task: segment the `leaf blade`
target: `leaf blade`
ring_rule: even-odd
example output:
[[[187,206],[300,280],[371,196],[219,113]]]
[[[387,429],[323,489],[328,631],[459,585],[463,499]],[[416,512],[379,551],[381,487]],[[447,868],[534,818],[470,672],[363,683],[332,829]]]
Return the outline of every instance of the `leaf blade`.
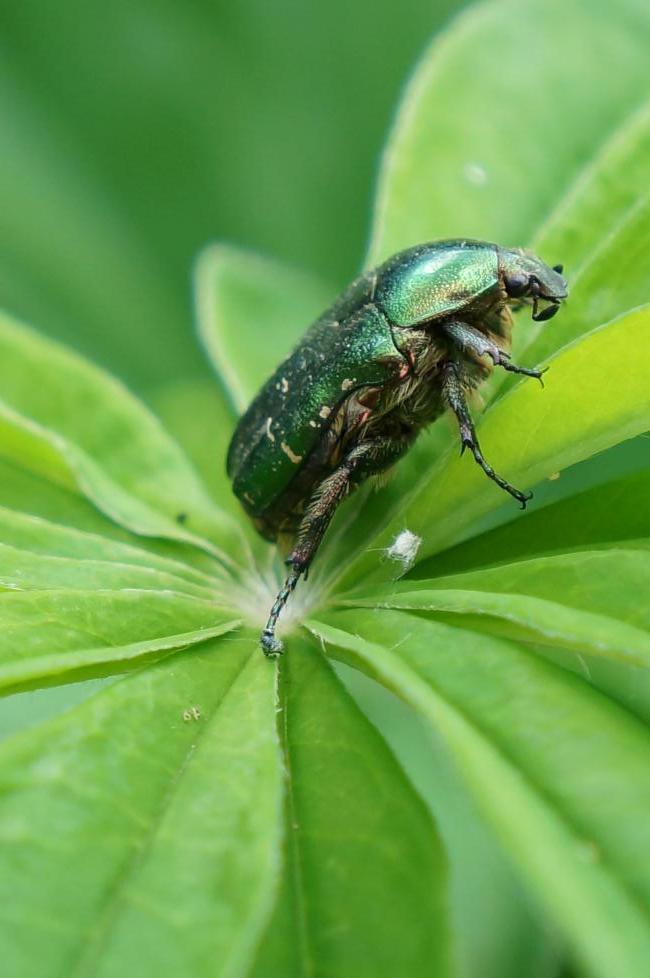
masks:
[[[73,975],[116,974],[139,946],[142,975],[237,975],[243,973],[271,907],[278,871],[276,851],[280,833],[281,769],[274,728],[273,671],[253,650],[250,638],[161,665],[115,684],[72,712],[73,726],[63,717],[5,744],[0,751],[0,823],[4,835],[23,834],[19,860],[4,848],[2,884],[14,893],[0,915],[12,974]],[[85,771],[100,768],[105,778],[84,792]],[[82,855],[73,881],[65,871],[71,851]],[[49,941],[47,962],[43,960],[37,932]],[[136,731],[140,749],[134,753],[127,731]],[[61,774],[75,771],[72,794]],[[105,840],[102,848],[94,845],[99,832]],[[48,866],[47,885],[42,885],[43,866]],[[198,711],[184,720],[184,709]]]
[[[209,498],[183,454],[149,411],[121,383],[62,347],[17,324],[5,315],[0,318],[0,377],[3,399],[0,403],[0,452],[43,477],[86,494],[98,508],[133,532],[201,544],[204,534],[217,543],[232,538],[233,528],[230,521]],[[182,512],[190,527],[196,522],[197,534],[184,529],[177,519]]]
[[[326,623],[311,623],[309,627],[326,642],[345,651],[348,660],[391,687],[437,728],[452,749],[474,795],[526,879],[594,975],[633,978],[650,944],[650,920],[645,910],[650,883],[646,867],[638,867],[638,850],[647,829],[640,815],[649,792],[647,758],[650,750],[647,729],[593,691],[585,691],[581,682],[504,642],[388,612],[370,613],[362,620],[350,612],[328,615]],[[576,767],[577,758],[592,751],[595,736],[601,741],[599,778],[594,780],[589,763]],[[431,656],[428,650],[432,638],[438,654]],[[586,839],[594,841],[596,852],[585,846]],[[372,639],[350,634],[349,627]]]
[[[516,3],[480,3],[459,17],[451,30],[435,39],[419,65],[407,89],[382,165],[369,261],[370,265],[411,244],[435,238],[466,236],[512,244],[528,242],[562,189],[573,180],[582,159],[589,159],[607,134],[638,107],[639,95],[648,91],[644,65],[649,26],[643,4],[630,0],[612,17],[609,3],[574,3],[569,11],[559,2],[527,4],[524,17]],[[603,56],[615,73],[616,81],[605,91],[601,83]],[[590,37],[577,58],[574,38]],[[504,154],[503,133],[511,137]],[[543,130],[544,140],[533,136]],[[534,134],[529,123],[535,117]]]
[[[301,334],[332,300],[332,292],[315,277],[286,265],[234,247],[222,244],[207,247],[198,258],[195,275],[195,288],[199,337],[229,399],[234,417],[243,412],[260,386],[289,352]]]
[[[445,885],[445,861],[433,822],[383,741],[341,685],[314,644],[298,637],[280,666],[278,713],[287,775],[287,850],[283,891],[253,975],[266,978],[286,976],[336,975],[340,978],[409,976],[448,975],[455,972],[450,960]]]
[[[121,670],[123,662],[166,647],[171,636],[181,636],[178,645],[187,642],[187,632],[194,635],[193,641],[199,641],[213,629],[219,631],[235,627],[238,623],[233,612],[207,601],[171,592],[133,590],[119,591],[24,591],[0,592],[0,604],[3,626],[0,636],[0,684],[13,688],[47,681],[51,676],[58,681],[68,673],[71,678],[94,665],[103,665],[108,672]]]

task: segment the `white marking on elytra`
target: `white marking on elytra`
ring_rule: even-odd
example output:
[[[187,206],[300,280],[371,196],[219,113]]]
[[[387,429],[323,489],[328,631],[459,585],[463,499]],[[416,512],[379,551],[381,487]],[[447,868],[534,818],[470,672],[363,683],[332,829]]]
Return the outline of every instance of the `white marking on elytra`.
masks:
[[[331,409],[328,405],[323,405],[319,412],[319,416],[324,419],[327,419],[331,413]]]
[[[408,570],[413,564],[422,541],[421,538],[407,529],[406,529],[397,534],[393,542],[386,550],[386,556],[390,559],[395,561],[401,564],[403,571]]]
[[[282,376],[280,384],[281,391],[286,394],[289,390],[289,384],[286,378]]]
[[[286,454],[292,463],[297,464],[302,461],[303,456],[298,454],[294,453],[290,447],[286,442],[282,441],[281,446],[282,451]]]
[[[273,442],[275,442],[275,436],[271,430],[272,421],[273,421],[272,417],[268,417],[266,423],[266,433],[268,438]]]
[[[341,386],[341,390],[345,391],[349,390],[355,383],[355,379],[346,378],[342,381]]]

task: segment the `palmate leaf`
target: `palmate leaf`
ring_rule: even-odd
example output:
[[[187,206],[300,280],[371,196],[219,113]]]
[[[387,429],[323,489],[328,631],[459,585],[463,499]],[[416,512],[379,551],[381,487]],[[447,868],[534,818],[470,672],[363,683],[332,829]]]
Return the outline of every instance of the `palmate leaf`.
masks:
[[[312,962],[332,961],[338,974],[426,974],[432,961],[441,976],[450,973],[446,932],[445,867],[430,817],[376,734],[318,654],[305,648],[288,675],[280,676],[280,700],[274,701],[275,669],[259,654],[256,634],[192,652],[118,683],[61,718],[5,744],[0,756],[0,835],[5,841],[2,879],[7,887],[20,866],[21,880],[0,917],[5,959],[14,974],[116,975],[137,959],[140,975],[245,974],[262,927],[269,916],[281,863],[280,835],[283,830],[288,850],[279,922],[273,921],[262,951],[263,975],[313,974]],[[83,877],[66,886],[63,878],[73,850],[84,865]],[[282,767],[290,782],[282,831],[279,804]],[[50,947],[47,966],[40,967],[39,933]],[[102,770],[102,779],[85,788],[88,770]],[[377,940],[377,925],[393,920],[385,940]],[[296,954],[295,971],[284,971],[282,961]],[[286,941],[277,947],[278,927]]]
[[[9,691],[123,672],[175,653],[173,661],[141,670],[55,720],[6,742],[0,760],[0,828],[12,842],[11,859],[0,860],[2,875],[9,882],[21,866],[21,890],[0,925],[0,939],[13,974],[118,974],[137,960],[140,974],[247,975],[265,924],[271,922],[256,967],[282,976],[287,953],[298,974],[330,961],[338,974],[427,974],[433,962],[440,975],[453,974],[447,919],[445,860],[429,814],[385,746],[318,654],[305,646],[300,660],[307,669],[280,674],[278,702],[276,669],[259,654],[256,635],[233,636],[243,590],[249,605],[255,601],[239,573],[228,580],[216,562],[187,562],[187,545],[158,553],[140,536],[127,542],[102,535],[103,520],[90,521],[92,532],[80,529],[73,497],[61,506],[61,488],[47,483],[34,508],[62,521],[0,508],[4,652],[0,650],[0,686]],[[201,394],[188,389],[171,399],[178,430],[188,430],[184,412]],[[86,873],[69,888],[62,878],[74,839]],[[39,771],[63,771],[75,789],[68,798],[49,776],[42,787]],[[33,935],[42,934],[50,949],[47,967],[39,972],[41,948]],[[92,791],[82,790],[83,771],[103,771]],[[300,944],[291,943],[306,904],[310,909]],[[283,776],[289,777],[282,820],[276,803]],[[181,484],[170,500],[172,512],[184,502]],[[46,846],[42,825],[46,817],[56,845]],[[248,550],[236,547],[231,563],[246,561]],[[378,942],[377,927],[389,919],[393,926]],[[36,451],[31,471],[46,474]],[[160,753],[153,747],[158,739],[172,742]],[[200,463],[205,452],[196,444],[191,452]],[[320,859],[326,834],[331,857]],[[43,871],[53,883],[38,890]],[[195,743],[203,723],[210,729]],[[246,716],[257,733],[248,734]],[[195,737],[177,735],[196,728]]]
[[[451,427],[436,423],[379,493],[361,492],[343,506],[309,578],[296,592],[286,658],[274,666],[259,654],[256,636],[274,595],[273,550],[256,538],[231,494],[222,463],[236,415],[333,294],[317,277],[221,244],[203,251],[195,274],[200,338],[219,377],[218,389],[187,381],[164,389],[154,399],[172,436],[125,388],[86,362],[4,317],[0,323],[0,682],[4,694],[91,678],[108,680],[95,696],[0,745],[0,942],[3,963],[17,978],[138,975],[246,978],[309,978],[382,975],[557,978],[563,940],[588,974],[603,978],[639,978],[650,953],[648,849],[650,684],[647,591],[649,541],[647,460],[640,471],[563,500],[550,489],[550,506],[486,531],[503,499],[467,458],[459,459]],[[486,455],[509,478],[531,486],[650,428],[646,257],[648,126],[646,59],[650,20],[641,2],[518,5],[506,0],[470,10],[427,54],[407,92],[383,166],[371,261],[417,240],[464,234],[533,247],[567,266],[572,298],[553,323],[540,329],[519,313],[515,334],[517,357],[551,361],[546,388],[493,378],[478,429]],[[426,807],[386,744],[389,724],[369,700],[376,681],[397,694],[443,744],[460,776],[451,803],[426,750],[403,761],[424,791]],[[473,883],[462,836],[477,809],[485,820],[476,863],[495,868],[500,929],[489,935],[489,908],[457,906]],[[405,526],[422,537],[416,564],[403,581],[384,550]],[[353,699],[325,659],[329,654],[366,673],[366,687],[350,682]],[[133,242],[115,273],[123,289],[110,314],[132,294]],[[504,937],[513,945],[533,944],[536,956],[507,959]],[[445,855],[430,811],[444,823]],[[504,857],[518,875],[504,885]],[[606,54],[609,85],[600,84]],[[76,316],[84,293],[74,290]]]
[[[597,7],[592,45],[594,6],[573,5],[566,39],[584,31],[591,39],[579,66],[551,40],[553,12],[534,4],[524,15],[511,4],[494,4],[467,15],[458,30],[434,48],[410,88],[389,149],[371,261],[415,240],[464,233],[517,243],[530,242],[552,261],[563,260],[576,271],[576,293],[553,325],[540,330],[518,317],[515,348],[534,362],[587,332],[649,298],[642,266],[626,269],[626,246],[643,227],[646,109],[636,115],[647,30],[646,14],[640,5],[626,5],[627,22],[611,25],[604,7]],[[515,605],[526,620],[514,634],[523,642],[552,641],[556,660],[572,669],[581,652],[619,655],[631,662],[646,661],[649,647],[645,622],[639,628],[616,601],[628,598],[630,614],[643,585],[634,570],[610,596],[597,573],[580,577],[585,608],[573,604],[578,587],[568,588],[549,562],[546,593],[519,593],[520,560],[531,554],[562,550],[567,574],[581,560],[571,547],[584,551],[605,541],[612,552],[596,556],[616,574],[619,539],[643,551],[647,525],[642,504],[645,479],[632,476],[626,486],[595,489],[583,500],[558,502],[547,516],[542,511],[473,541],[470,533],[478,518],[501,504],[501,498],[468,461],[436,457],[453,440],[441,425],[400,467],[393,484],[374,496],[361,495],[341,512],[310,581],[312,592],[322,588],[352,605],[397,603],[407,594],[423,610],[427,599],[469,635],[513,618]],[[648,427],[646,311],[623,317],[556,357],[544,393],[531,383],[521,384],[485,416],[480,432],[487,456],[508,475],[532,483]],[[623,888],[620,906],[631,912],[624,938],[611,925],[603,935],[604,959],[590,936],[590,919],[607,919],[609,880],[601,887],[587,879],[570,894],[557,922],[598,974],[636,974],[647,951],[647,927]],[[399,573],[381,555],[396,532],[406,526],[422,535],[421,563],[398,589],[373,583]],[[437,582],[448,560],[453,571],[500,562],[511,564],[511,586],[503,579],[497,591],[472,591],[475,601],[469,605],[462,578]],[[639,685],[639,668],[590,659],[595,681],[643,715],[644,710],[631,693]],[[610,46],[621,67],[615,85],[607,91],[608,111],[589,112],[601,45]],[[521,137],[505,158],[494,113],[507,113],[509,132],[518,118],[562,139],[562,147]],[[536,866],[518,859],[523,876],[544,901],[549,900],[551,873],[545,889]],[[236,368],[252,392],[260,378],[243,355]],[[403,615],[394,660],[411,648],[412,635]],[[220,326],[238,336],[245,327],[244,311],[233,308],[230,321]],[[358,607],[349,613],[350,632],[364,634],[370,628]],[[467,63],[476,64],[478,51],[481,83],[465,85]],[[470,538],[440,556],[441,570],[437,571],[435,553],[468,534]],[[524,462],[508,471],[507,446]],[[415,485],[423,488],[405,513],[403,504]],[[377,528],[394,512],[394,523],[378,537]],[[486,781],[476,796],[500,792]],[[564,841],[556,836],[555,855],[562,862]],[[484,187],[482,162],[493,154]],[[369,658],[354,663],[376,675]],[[636,752],[647,761],[647,744],[638,742]],[[540,51],[529,71],[531,42]],[[591,302],[594,285],[609,291]],[[595,908],[579,908],[585,896],[595,900]],[[451,88],[468,101],[463,113]],[[629,809],[627,797],[618,796],[621,814]],[[628,552],[620,561],[632,564],[638,557]],[[582,172],[575,162],[581,158],[590,162]],[[615,182],[623,167],[630,180]],[[510,835],[505,847],[519,851]],[[554,845],[547,833],[542,851]],[[617,254],[616,275],[609,274]]]

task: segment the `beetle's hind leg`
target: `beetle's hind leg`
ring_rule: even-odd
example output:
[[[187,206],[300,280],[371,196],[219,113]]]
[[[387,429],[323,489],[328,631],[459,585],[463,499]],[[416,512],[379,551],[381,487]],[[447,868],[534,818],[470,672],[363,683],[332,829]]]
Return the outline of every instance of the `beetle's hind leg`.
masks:
[[[281,654],[283,650],[282,642],[274,635],[278,618],[299,580],[301,575],[306,573],[337,507],[348,491],[353,467],[346,461],[319,485],[312,496],[298,529],[295,545],[286,563],[292,568],[277,596],[261,638],[261,643],[264,653],[268,656],[275,656]]]
[[[489,356],[495,366],[499,366],[506,371],[539,379],[542,383],[542,376],[545,370],[538,370],[517,365],[510,361],[510,355],[503,350],[480,330],[465,323],[457,321],[443,322],[440,327],[459,350],[481,356]]]
[[[488,477],[517,500],[521,505],[522,509],[526,509],[526,504],[532,497],[532,493],[525,493],[517,489],[497,474],[484,457],[481,451],[463,388],[461,368],[455,361],[445,361],[441,367],[442,394],[445,402],[454,413],[458,421],[463,451],[470,449],[476,461]]]
[[[344,499],[352,487],[372,475],[380,472],[392,465],[406,450],[412,440],[408,431],[396,437],[379,437],[356,445],[343,459],[337,468],[317,486],[312,495],[297,532],[296,541],[287,562],[291,570],[277,596],[261,637],[261,643],[264,653],[270,657],[280,655],[284,649],[282,643],[274,633],[279,616],[302,575],[306,574],[339,503]]]
[[[286,579],[276,598],[261,637],[260,642],[265,655],[269,657],[274,657],[281,654],[283,650],[282,642],[275,636],[275,630],[278,618],[299,580],[301,571],[292,570]]]

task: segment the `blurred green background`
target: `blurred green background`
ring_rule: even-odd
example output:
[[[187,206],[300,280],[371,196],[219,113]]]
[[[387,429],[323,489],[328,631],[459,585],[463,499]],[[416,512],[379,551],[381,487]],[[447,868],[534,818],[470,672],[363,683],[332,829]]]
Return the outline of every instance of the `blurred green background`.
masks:
[[[200,0],[67,0],[63,5],[50,0],[2,1],[0,25],[0,303],[41,330],[66,341],[119,375],[142,393],[170,379],[208,371],[192,333],[191,266],[197,251],[209,240],[227,239],[315,270],[336,289],[354,274],[362,259],[379,153],[404,79],[432,33],[460,6],[457,0],[405,0],[399,5],[383,0],[312,4],[289,0],[271,4],[258,0],[223,3]]]
[[[404,81],[430,37],[463,5],[456,0],[381,0],[314,4],[244,0],[230,4],[197,0],[64,0],[0,0],[0,305],[106,366],[152,402],[159,387],[179,378],[211,375],[193,332],[191,264],[208,241],[226,240],[273,255],[320,274],[336,293],[357,270],[364,254],[379,156]],[[549,953],[550,942],[538,940],[537,919],[476,818],[473,822],[438,746],[431,747],[391,699],[357,681],[357,697],[388,738],[430,804],[446,792],[452,800],[440,825],[452,847],[454,831],[470,868],[455,895],[472,933],[477,960],[510,959],[513,974],[525,974],[534,956]],[[650,439],[632,441],[592,459],[537,490],[537,504],[647,463]],[[0,736],[40,720],[88,696],[98,685],[91,682],[7,698],[0,716]]]

